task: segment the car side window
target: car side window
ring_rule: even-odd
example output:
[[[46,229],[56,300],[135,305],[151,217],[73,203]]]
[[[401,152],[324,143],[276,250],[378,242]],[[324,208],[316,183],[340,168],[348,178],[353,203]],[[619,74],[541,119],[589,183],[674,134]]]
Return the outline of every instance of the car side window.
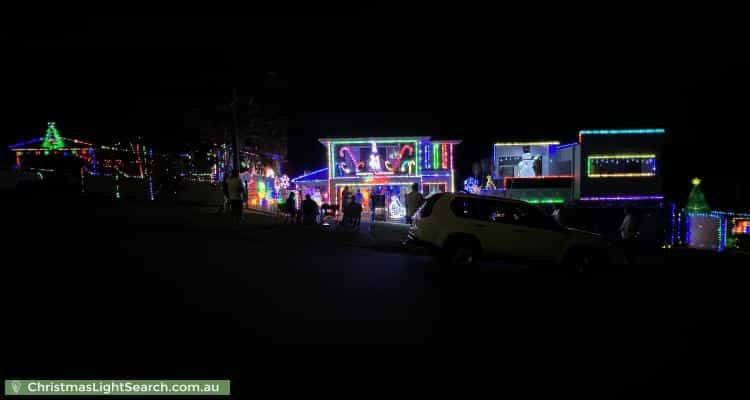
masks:
[[[518,224],[531,227],[546,229],[553,229],[558,225],[549,217],[536,207],[523,205],[515,205],[514,208],[515,219]]]
[[[457,217],[464,218],[469,218],[476,219],[478,214],[477,205],[476,199],[467,197],[456,197],[451,203],[450,207],[453,212]]]
[[[516,217],[511,207],[507,204],[502,202],[490,200],[480,200],[479,220],[503,223],[516,223]]]

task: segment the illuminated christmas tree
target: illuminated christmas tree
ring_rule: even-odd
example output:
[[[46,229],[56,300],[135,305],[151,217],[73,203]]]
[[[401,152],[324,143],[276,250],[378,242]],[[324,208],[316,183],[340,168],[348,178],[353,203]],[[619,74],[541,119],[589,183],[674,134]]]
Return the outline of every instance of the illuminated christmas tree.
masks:
[[[699,186],[702,181],[698,178],[694,178],[692,181],[693,187],[689,195],[688,200],[686,207],[688,211],[695,212],[710,212],[711,208],[706,201],[704,196]]]
[[[65,143],[63,139],[60,135],[56,127],[54,122],[49,122],[47,131],[42,143],[42,147],[46,149],[53,150],[59,149],[65,147]]]

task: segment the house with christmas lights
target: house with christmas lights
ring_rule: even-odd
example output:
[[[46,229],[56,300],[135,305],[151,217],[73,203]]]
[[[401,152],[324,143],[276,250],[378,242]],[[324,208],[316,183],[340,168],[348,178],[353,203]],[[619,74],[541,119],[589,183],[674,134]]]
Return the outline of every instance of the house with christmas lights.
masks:
[[[83,140],[61,136],[55,122],[49,122],[45,135],[20,142],[8,146],[9,150],[15,154],[15,168],[45,173],[62,172],[73,172],[78,173],[82,170],[96,173],[98,164],[96,146],[92,143]]]
[[[301,175],[291,180],[303,194],[309,194],[321,203],[335,205],[342,204],[343,191],[348,191],[360,199],[365,210],[380,211],[383,218],[394,219],[404,218],[405,212],[406,196],[415,182],[424,194],[455,191],[454,153],[456,145],[460,144],[461,140],[435,140],[428,136],[398,137],[323,138],[319,140],[326,150],[328,157],[327,167]]]
[[[482,183],[483,177],[473,177],[464,182],[465,190],[476,192],[483,190],[489,194],[518,199],[537,204],[551,204],[578,201],[586,203],[611,204],[620,204],[624,202],[647,202],[658,203],[662,201],[662,162],[664,129],[622,129],[618,130],[580,130],[577,142],[562,144],[558,141],[500,142],[494,144],[492,155],[492,174]]]
[[[710,207],[700,187],[701,181],[698,177],[692,180],[693,187],[689,195],[685,208],[681,210],[672,209],[673,226],[671,245],[685,245],[690,248],[706,250],[721,251],[738,248],[750,250],[750,213],[745,213],[715,210]]]
[[[306,171],[301,175],[290,180],[299,194],[298,202],[302,200],[306,195],[310,195],[313,200],[320,206],[325,203],[328,203],[328,168],[322,168],[314,171]]]
[[[112,195],[118,198],[122,196],[143,199],[154,199],[153,184],[151,179],[150,160],[154,152],[141,143],[133,142],[123,145],[119,143],[112,145],[98,145],[84,140],[62,136],[54,122],[49,122],[45,135],[10,145],[9,150],[15,154],[15,169],[37,172],[43,177],[60,176],[79,177],[82,192]]]
[[[176,182],[174,191],[177,201],[221,205],[224,200],[221,184],[222,180],[234,169],[232,145],[209,140],[189,144],[191,145],[178,153],[158,162],[159,166],[155,171],[160,176],[165,174]],[[247,190],[246,197],[248,207],[273,210],[276,204],[283,201],[290,179],[282,173],[283,156],[279,154],[251,151],[252,146],[241,146],[239,153],[239,166],[238,170]]]

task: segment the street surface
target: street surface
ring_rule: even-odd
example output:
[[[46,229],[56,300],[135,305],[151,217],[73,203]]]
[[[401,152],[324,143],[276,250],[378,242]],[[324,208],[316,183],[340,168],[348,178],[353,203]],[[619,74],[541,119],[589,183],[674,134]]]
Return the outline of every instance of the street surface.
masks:
[[[746,261],[710,253],[671,251],[663,264],[603,272],[588,279],[574,279],[565,273],[541,272],[523,266],[485,263],[476,271],[441,270],[424,254],[373,247],[362,234],[280,224],[277,218],[248,213],[246,223],[236,224],[206,208],[159,204],[132,204],[59,197],[25,199],[8,195],[0,204],[3,232],[3,347],[0,365],[4,376],[103,377],[232,377],[234,394],[250,397],[263,387],[284,395],[297,390],[347,394],[354,398],[381,390],[390,394],[399,383],[422,395],[455,384],[456,396],[493,387],[497,395],[518,384],[530,395],[538,390],[632,397],[748,393],[743,386],[750,340]],[[352,384],[358,391],[344,390]]]

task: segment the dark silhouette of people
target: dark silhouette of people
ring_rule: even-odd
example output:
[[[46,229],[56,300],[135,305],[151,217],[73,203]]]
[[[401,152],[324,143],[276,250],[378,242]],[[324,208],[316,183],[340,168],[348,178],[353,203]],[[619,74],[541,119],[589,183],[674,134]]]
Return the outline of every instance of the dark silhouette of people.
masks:
[[[358,202],[355,198],[351,205],[352,225],[354,228],[359,227],[363,210],[363,208],[359,201]]]
[[[301,206],[302,214],[302,223],[305,225],[312,225],[316,223],[316,218],[318,214],[318,206],[316,202],[312,200],[310,194],[306,194]]]
[[[363,209],[361,205],[356,200],[356,198],[352,198],[352,201],[344,207],[343,212],[342,225],[350,225],[353,227],[359,226]]]

